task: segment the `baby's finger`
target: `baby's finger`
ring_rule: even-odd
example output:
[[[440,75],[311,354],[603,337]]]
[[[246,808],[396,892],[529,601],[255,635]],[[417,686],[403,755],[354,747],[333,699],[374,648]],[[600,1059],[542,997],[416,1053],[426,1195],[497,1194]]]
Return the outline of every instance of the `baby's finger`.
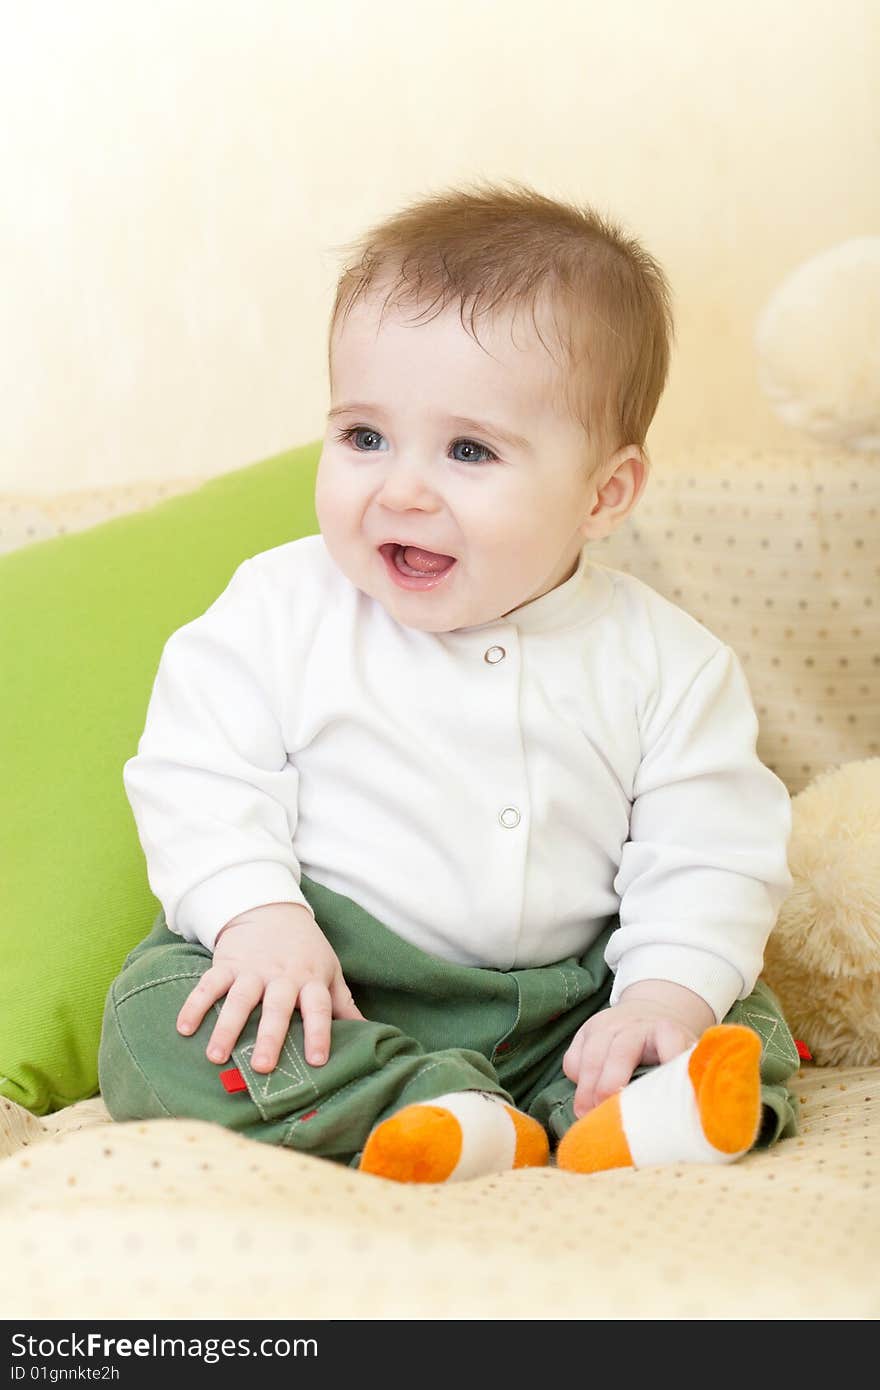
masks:
[[[574,1102],[574,1114],[579,1118],[599,1102],[595,1092],[596,1084],[603,1070],[607,1053],[613,1036],[606,1028],[600,1028],[585,1036],[579,1064]]]
[[[628,1083],[644,1051],[645,1030],[629,1027],[610,1033],[604,1030],[586,1045],[574,1101],[575,1113],[578,1117],[614,1094]]]
[[[315,980],[310,980],[303,985],[299,995],[299,1007],[303,1022],[305,1055],[307,1063],[312,1066],[318,1066],[326,1062],[330,1049],[332,1007],[329,989],[325,984]]]
[[[228,991],[235,977],[229,967],[214,965],[205,972],[199,982],[187,997],[177,1017],[176,1024],[178,1031],[183,1034],[189,1034],[195,1032],[210,1007]]]
[[[562,1059],[563,1072],[568,1079],[576,1083],[580,1074],[581,1062],[587,1034],[582,1027],[575,1035]]]
[[[236,978],[228,993],[206,1049],[207,1058],[214,1063],[226,1061],[244,1026],[263,994],[264,980],[255,974],[243,975]]]
[[[367,1021],[356,1004],[349,988],[340,972],[332,981],[330,992],[333,1017]]]
[[[296,984],[290,979],[279,977],[269,982],[265,988],[260,1021],[251,1062],[255,1070],[271,1072],[277,1064],[296,1004],[298,992]]]
[[[596,1105],[600,1103],[627,1085],[635,1068],[642,1059],[644,1050],[646,1029],[640,1030],[631,1028],[618,1032],[612,1040],[607,1052],[603,1068],[595,1083],[594,1092]]]

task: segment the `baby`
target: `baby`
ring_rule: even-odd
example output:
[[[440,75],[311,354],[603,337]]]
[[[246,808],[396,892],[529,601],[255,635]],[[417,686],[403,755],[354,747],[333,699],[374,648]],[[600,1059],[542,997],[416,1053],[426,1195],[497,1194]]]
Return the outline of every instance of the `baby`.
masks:
[[[759,977],[766,940],[789,888],[790,798],[756,753],[757,721],[740,664],[730,647],[641,581],[589,559],[589,544],[606,538],[633,513],[649,478],[645,436],[666,382],[673,324],[665,275],[638,242],[589,209],[565,205],[519,185],[482,186],[430,196],[371,230],[340,279],[328,336],[331,404],[315,490],[320,531],[246,559],[209,610],[171,635],[162,654],[140,743],[123,776],[161,914],[108,993],[99,1065],[102,1094],[115,1119],[187,1114],[396,1180],[441,1182],[550,1161],[573,1171],[674,1162],[730,1162],[797,1129],[788,1078],[798,1055],[774,997]]]

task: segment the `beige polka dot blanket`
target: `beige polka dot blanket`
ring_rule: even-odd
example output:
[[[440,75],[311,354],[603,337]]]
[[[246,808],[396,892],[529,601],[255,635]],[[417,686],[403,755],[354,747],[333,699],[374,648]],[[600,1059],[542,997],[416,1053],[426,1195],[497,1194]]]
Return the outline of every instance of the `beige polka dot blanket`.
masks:
[[[645,1318],[874,1319],[880,1311],[876,1261],[880,1250],[880,1069],[806,1068],[795,1083],[802,1109],[802,1134],[726,1167],[686,1166],[577,1175],[552,1168],[523,1170],[457,1184],[419,1187],[391,1183],[314,1157],[267,1146],[204,1123],[168,1120],[113,1125],[99,1100],[85,1101],[42,1121],[0,1100],[0,1203],[3,1256],[0,1284],[5,1317],[116,1317],[604,1319]]]
[[[0,1099],[0,1303],[5,1318],[130,1317],[604,1319],[854,1319],[880,1316],[880,1056],[867,1041],[869,1065],[805,1065],[793,1084],[801,1111],[801,1134],[725,1167],[681,1166],[580,1176],[549,1167],[445,1186],[406,1187],[290,1151],[270,1148],[211,1125],[175,1120],[113,1125],[99,1098],[40,1119]],[[733,646],[744,663],[759,714],[761,755],[796,795],[826,770],[880,754],[880,549],[877,545],[880,461],[843,450],[800,444],[790,451],[756,453],[734,448],[657,464],[645,495],[628,525],[597,549],[600,562],[633,572],[687,610]],[[0,541],[4,549],[95,522],[198,484],[188,481],[38,499],[0,498]]]

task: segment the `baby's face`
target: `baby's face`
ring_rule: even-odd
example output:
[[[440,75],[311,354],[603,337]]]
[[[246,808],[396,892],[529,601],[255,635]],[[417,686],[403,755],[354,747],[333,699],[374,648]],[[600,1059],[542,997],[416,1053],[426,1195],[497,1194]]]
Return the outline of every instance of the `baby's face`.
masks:
[[[585,538],[580,529],[595,498],[584,431],[564,409],[553,404],[561,372],[535,333],[529,314],[514,326],[510,317],[475,321],[482,348],[462,326],[457,304],[421,324],[406,321],[416,312],[388,309],[379,328],[380,295],[357,303],[332,342],[331,406],[316,484],[316,509],[325,544],[335,562],[357,588],[376,599],[401,624],[428,632],[443,632],[492,622],[564,582],[573,572]],[[454,563],[432,587],[405,587],[394,565],[392,541],[453,557]],[[543,340],[553,342],[542,322]],[[522,438],[510,442],[502,432]]]

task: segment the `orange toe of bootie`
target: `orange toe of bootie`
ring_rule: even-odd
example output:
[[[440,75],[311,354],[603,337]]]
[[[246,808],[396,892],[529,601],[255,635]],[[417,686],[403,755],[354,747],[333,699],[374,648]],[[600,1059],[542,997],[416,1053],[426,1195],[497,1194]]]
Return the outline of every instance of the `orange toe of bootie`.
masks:
[[[559,1168],[580,1172],[594,1172],[620,1167],[633,1167],[633,1161],[623,1127],[619,1095],[612,1095],[574,1123],[562,1138],[556,1152],[556,1161]]]
[[[359,1166],[361,1170],[401,1182],[441,1183],[447,1180],[457,1165],[462,1150],[462,1130],[456,1118],[445,1108],[422,1104],[407,1106],[377,1126],[367,1140]]]
[[[710,1144],[722,1154],[737,1154],[749,1149],[757,1136],[761,1117],[760,1076],[761,1040],[753,1029],[736,1024],[721,1024],[708,1028],[701,1037],[689,1060],[688,1071],[695,1093],[704,1135]]]

